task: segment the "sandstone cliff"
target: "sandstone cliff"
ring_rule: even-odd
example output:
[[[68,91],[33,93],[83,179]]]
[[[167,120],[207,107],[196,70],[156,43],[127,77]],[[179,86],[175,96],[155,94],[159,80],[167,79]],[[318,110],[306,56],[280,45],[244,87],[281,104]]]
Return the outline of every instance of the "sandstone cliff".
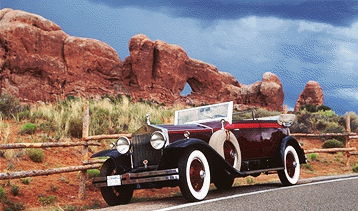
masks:
[[[272,110],[282,110],[284,96],[281,83],[277,76],[272,73],[265,73],[261,81],[248,85],[241,84],[229,73],[221,72],[214,66],[205,62],[190,58],[180,46],[168,44],[160,40],[152,41],[146,36],[141,34],[133,36],[129,42],[130,55],[123,62],[113,48],[98,40],[69,36],[56,24],[40,16],[22,11],[3,8],[0,12],[0,82],[1,92],[11,93],[24,101],[53,101],[64,98],[68,95],[97,98],[103,95],[129,94],[134,100],[151,100],[170,105],[175,103],[208,104],[232,100],[239,108],[254,107],[262,107]],[[180,94],[187,82],[193,90],[187,97]]]
[[[309,104],[317,106],[324,105],[324,98],[323,91],[321,87],[317,82],[313,81],[309,81],[302,92],[299,96],[296,103],[295,107],[295,111],[298,111],[301,106]]]

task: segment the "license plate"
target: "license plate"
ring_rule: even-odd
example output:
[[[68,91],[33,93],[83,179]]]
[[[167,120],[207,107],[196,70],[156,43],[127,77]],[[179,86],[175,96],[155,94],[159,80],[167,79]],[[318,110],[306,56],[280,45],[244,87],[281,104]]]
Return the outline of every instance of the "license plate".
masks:
[[[116,186],[121,185],[121,175],[115,175],[111,176],[107,176],[107,186]]]

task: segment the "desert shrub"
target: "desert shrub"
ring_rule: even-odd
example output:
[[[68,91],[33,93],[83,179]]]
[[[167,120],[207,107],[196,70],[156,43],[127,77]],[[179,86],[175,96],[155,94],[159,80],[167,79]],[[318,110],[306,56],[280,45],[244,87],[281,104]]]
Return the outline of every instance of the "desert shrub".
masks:
[[[35,162],[41,162],[43,161],[45,156],[43,150],[39,149],[30,149],[28,152],[30,159]]]
[[[82,134],[83,122],[81,118],[71,118],[69,121],[69,129],[68,131],[70,136],[76,138],[82,138]]]
[[[88,169],[87,171],[87,175],[91,178],[99,177],[100,173],[101,172],[97,169]]]
[[[0,112],[3,116],[8,117],[12,117],[10,116],[14,115],[20,111],[21,109],[20,101],[12,95],[10,95],[6,93],[2,93],[0,97]]]
[[[280,115],[281,113],[282,112],[274,111],[270,111],[263,108],[257,108],[259,109],[255,109],[255,118],[265,117],[272,116]]]
[[[11,200],[7,200],[3,203],[5,203],[4,210],[5,211],[18,211],[25,210],[25,206],[22,203],[10,201]]]
[[[315,128],[319,131],[324,131],[327,127],[327,126],[329,123],[327,121],[323,120],[318,120],[318,121],[315,126]]]
[[[325,141],[322,146],[322,148],[343,148],[343,144],[342,142],[337,140],[338,139],[328,139],[330,140]]]
[[[64,211],[74,211],[83,210],[78,207],[71,205],[65,205],[61,207],[61,210]]]
[[[18,195],[19,191],[19,186],[18,186],[15,184],[11,185],[11,186],[10,190],[12,195],[14,196]]]
[[[50,132],[55,131],[55,127],[53,122],[51,121],[45,121],[47,122],[42,122],[40,125],[40,129],[45,132]]]
[[[310,153],[312,154],[308,154],[307,157],[310,161],[317,161],[318,159],[318,154],[314,153]]]
[[[305,105],[301,105],[299,110],[305,110],[309,112],[317,112],[318,110],[316,106],[315,105],[307,104]]]
[[[293,133],[309,133],[310,131],[308,126],[303,123],[300,123],[296,122],[290,127],[290,131]]]
[[[325,133],[343,133],[345,132],[345,128],[337,123],[338,122],[329,122],[326,127],[324,131],[322,132]]]
[[[7,198],[7,196],[2,186],[0,186],[0,201],[6,200]]]
[[[57,202],[57,196],[55,196],[51,195],[47,197],[42,194],[39,194],[38,196],[39,200],[42,205],[50,205],[54,203],[56,200]]]
[[[358,173],[358,164],[354,166],[352,170],[354,170],[352,171]]]
[[[310,171],[314,171],[313,166],[309,163],[304,164],[300,165],[303,167],[301,168],[304,168]]]
[[[246,176],[246,182],[249,186],[250,185],[254,183],[254,178],[252,176],[248,176],[247,178]]]
[[[37,124],[27,123],[26,123],[20,127],[19,132],[21,134],[33,134],[35,133],[37,128]]]
[[[317,110],[320,111],[326,111],[333,110],[329,107],[324,105],[321,105],[317,107]]]
[[[24,184],[31,184],[29,183],[33,180],[32,179],[31,177],[27,177],[25,178],[20,178],[21,182]]]

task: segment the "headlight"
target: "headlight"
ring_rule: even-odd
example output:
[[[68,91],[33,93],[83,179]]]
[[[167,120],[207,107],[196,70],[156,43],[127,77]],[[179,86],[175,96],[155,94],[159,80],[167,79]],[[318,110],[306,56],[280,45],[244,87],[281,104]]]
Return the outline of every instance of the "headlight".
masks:
[[[117,151],[121,154],[124,154],[128,152],[130,148],[130,142],[128,138],[126,137],[121,137],[117,139],[116,146]]]
[[[157,131],[152,133],[150,141],[151,145],[154,149],[162,149],[165,145],[167,140],[166,139],[166,138],[162,132]]]

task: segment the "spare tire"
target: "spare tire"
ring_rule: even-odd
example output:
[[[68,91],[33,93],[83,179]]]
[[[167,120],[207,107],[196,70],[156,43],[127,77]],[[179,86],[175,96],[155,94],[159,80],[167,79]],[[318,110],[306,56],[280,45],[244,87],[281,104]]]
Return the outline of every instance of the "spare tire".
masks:
[[[241,152],[239,144],[236,138],[232,132],[222,129],[217,131],[211,136],[211,137],[209,141],[209,145],[214,149],[231,165],[240,172],[241,164]]]

